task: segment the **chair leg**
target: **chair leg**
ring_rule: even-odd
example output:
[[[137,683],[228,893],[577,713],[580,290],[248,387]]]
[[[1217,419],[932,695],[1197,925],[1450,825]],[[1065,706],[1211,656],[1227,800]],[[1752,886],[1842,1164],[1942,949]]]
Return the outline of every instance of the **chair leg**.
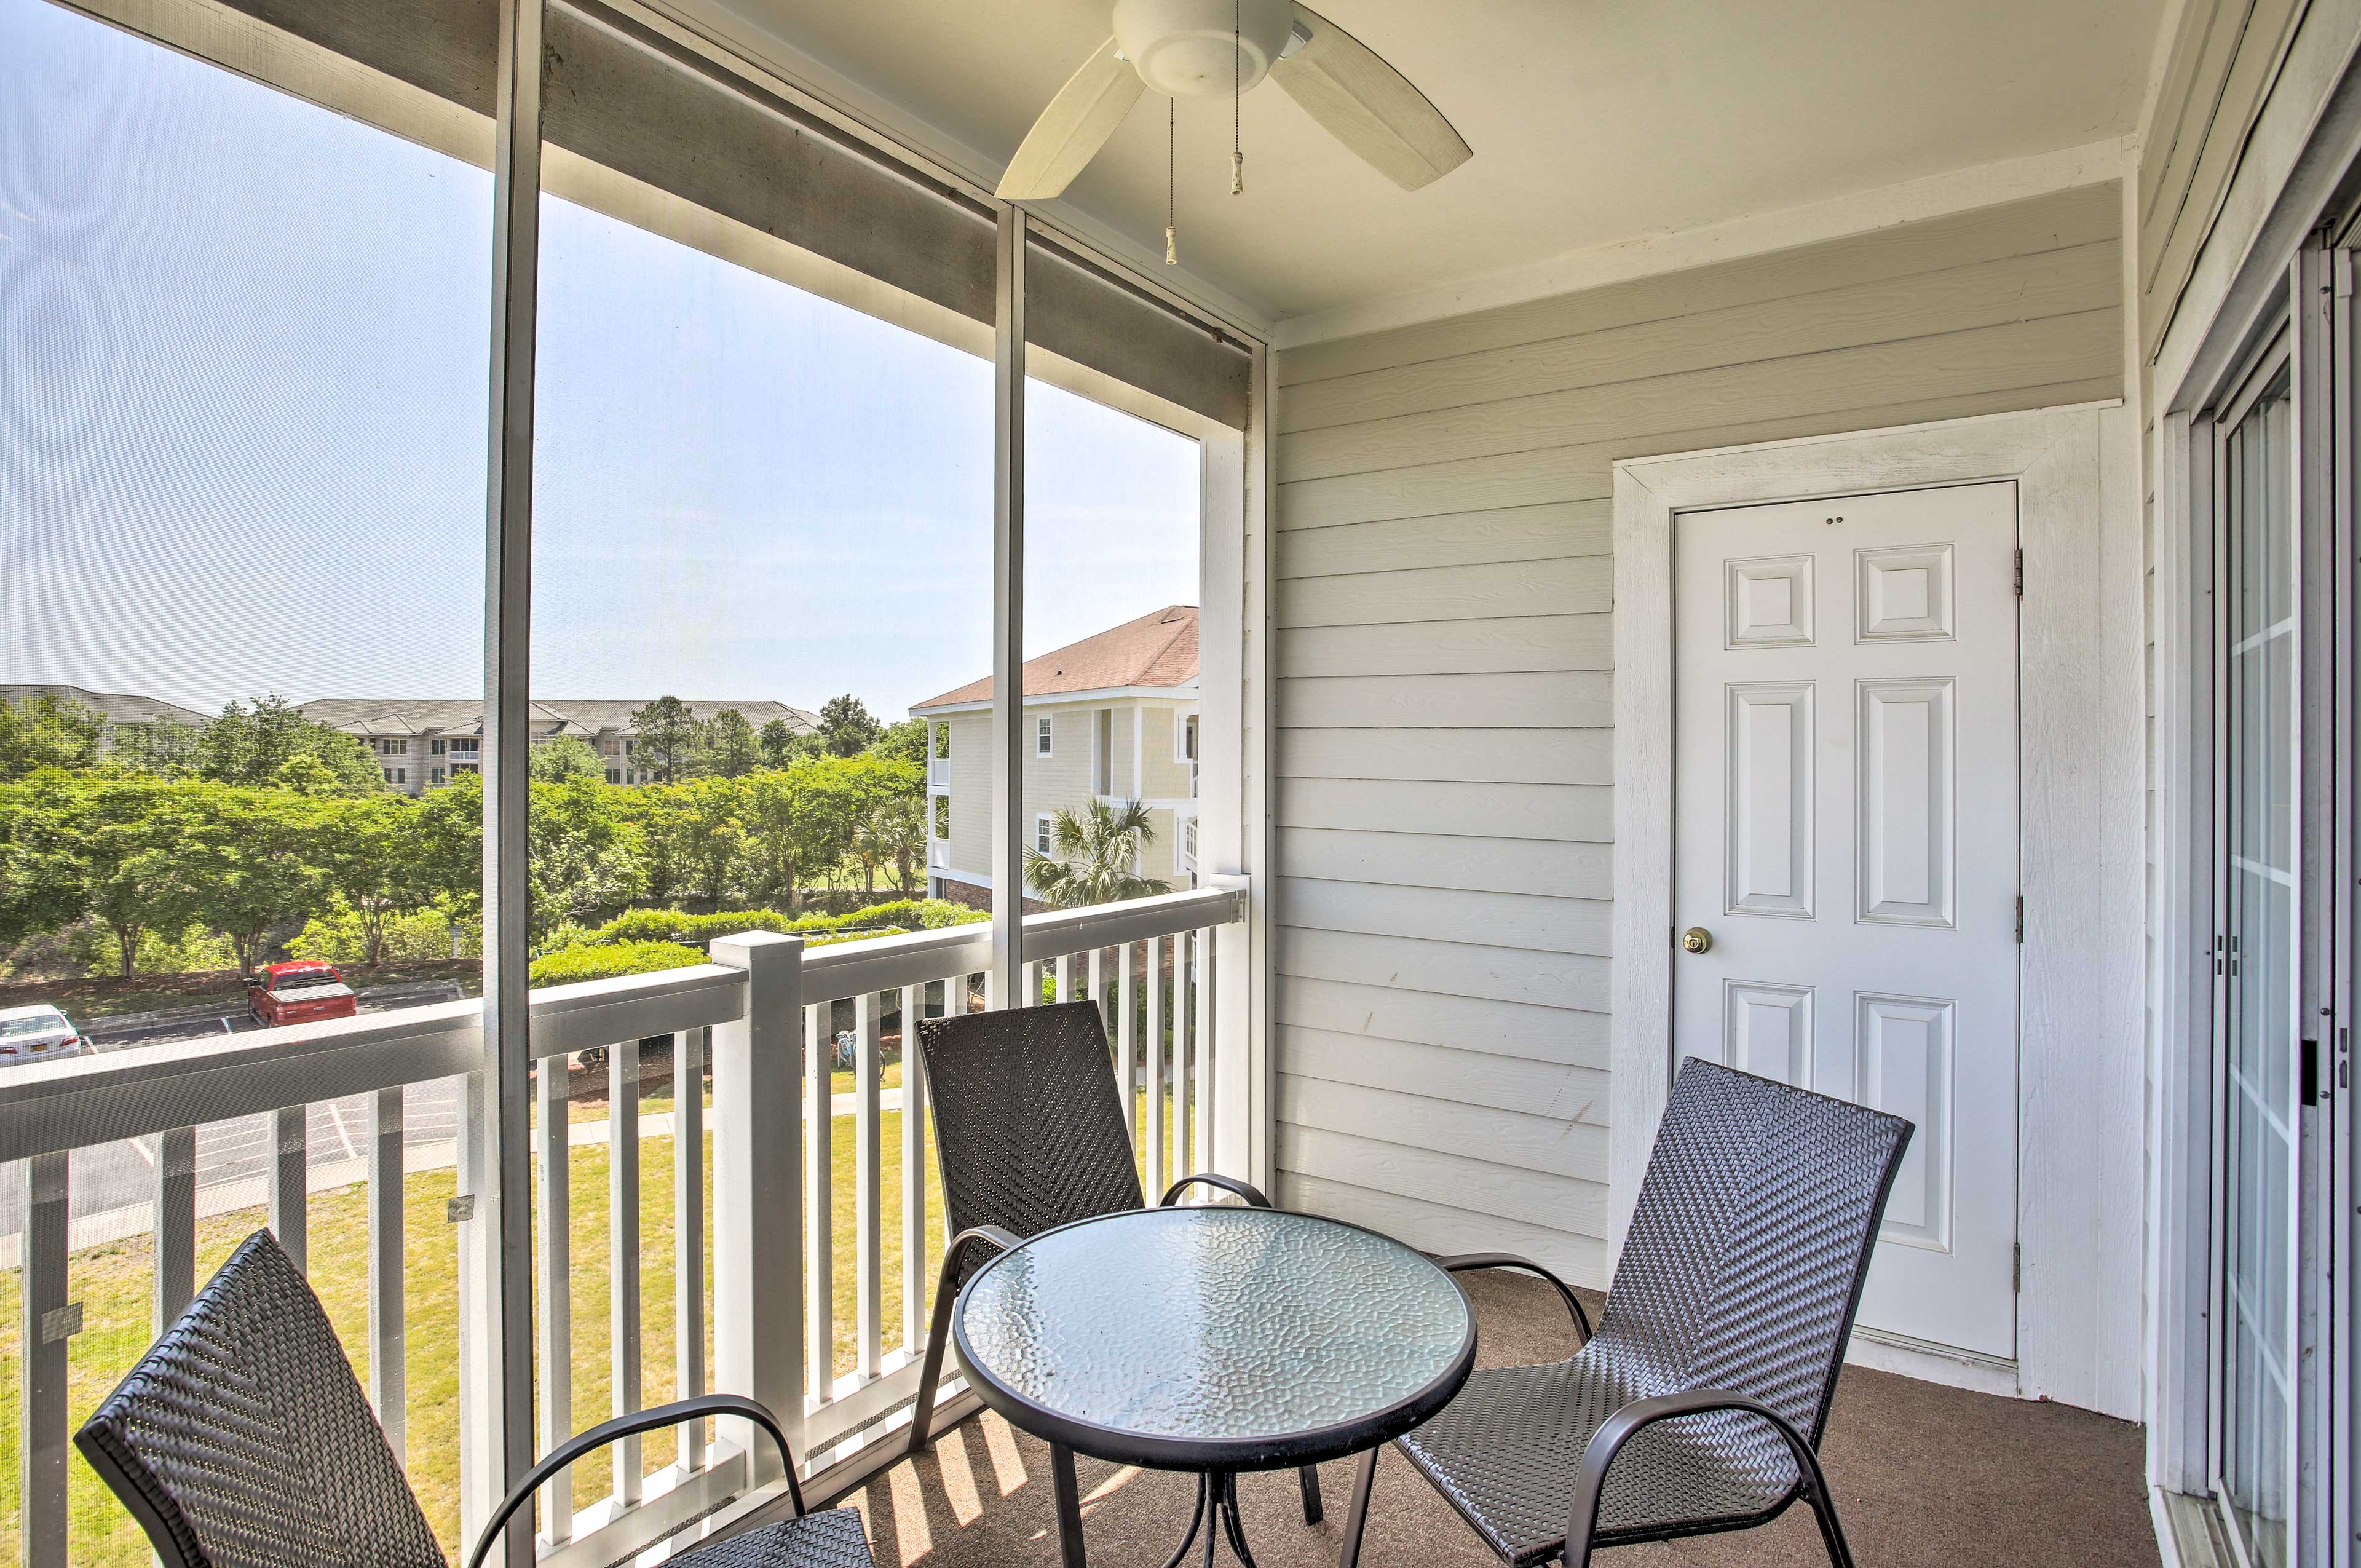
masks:
[[[1825,1479],[1815,1464],[1807,1485],[1806,1497],[1819,1528],[1825,1548],[1833,1568],[1855,1568],[1854,1560],[1839,1522],[1832,1496],[1828,1491]]]
[[[1050,1445],[1050,1459],[1061,1563],[1061,1568],[1086,1568],[1077,1479],[1073,1455],[1070,1449],[1055,1443]]]
[[[1365,1452],[1358,1471],[1344,1530],[1344,1539],[1340,1552],[1339,1568],[1357,1568],[1357,1560],[1367,1520],[1378,1458],[1384,1445],[1380,1444]]]
[[[913,1410],[907,1454],[914,1459],[926,1452],[931,1442],[929,1424],[957,1293],[952,1289],[954,1257],[947,1255],[940,1266],[938,1288]]]
[[[1307,1464],[1300,1468],[1299,1475],[1304,1518],[1306,1524],[1316,1525],[1323,1519],[1323,1508],[1317,1465]]]

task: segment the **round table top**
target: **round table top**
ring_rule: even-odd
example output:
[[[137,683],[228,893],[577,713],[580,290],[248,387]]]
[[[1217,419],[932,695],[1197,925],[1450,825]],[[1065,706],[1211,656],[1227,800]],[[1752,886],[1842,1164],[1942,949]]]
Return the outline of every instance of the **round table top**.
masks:
[[[1417,1426],[1456,1394],[1473,1363],[1477,1332],[1466,1298],[1451,1277],[1410,1247],[1355,1225],[1286,1211],[1209,1207],[1140,1210],[1098,1217],[1042,1233],[979,1269],[960,1296],[953,1339],[970,1381],[988,1406],[1032,1434],[1104,1460],[1176,1469],[1258,1469],[1313,1462],[1363,1450]]]

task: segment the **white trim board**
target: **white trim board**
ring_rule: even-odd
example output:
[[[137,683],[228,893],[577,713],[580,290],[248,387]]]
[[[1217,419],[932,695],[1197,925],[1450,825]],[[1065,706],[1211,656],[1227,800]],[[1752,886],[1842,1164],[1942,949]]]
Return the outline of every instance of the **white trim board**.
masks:
[[[1620,1249],[1670,1086],[1674,767],[1673,528],[1681,510],[1997,479],[2016,482],[2026,584],[2021,612],[2025,943],[2020,1035],[2018,1376],[2021,1391],[2135,1420],[2141,1416],[2145,1094],[2142,936],[2144,930],[2141,494],[2136,416],[2114,401],[1625,462],[1615,465],[1615,839],[1618,872],[1614,910],[1609,1247]]]

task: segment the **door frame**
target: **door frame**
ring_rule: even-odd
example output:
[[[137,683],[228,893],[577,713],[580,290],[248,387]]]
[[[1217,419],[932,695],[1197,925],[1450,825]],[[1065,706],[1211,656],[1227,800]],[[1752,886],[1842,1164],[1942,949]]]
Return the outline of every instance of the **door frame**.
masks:
[[[2145,1136],[2145,842],[2144,574],[2138,432],[2134,415],[2118,400],[1623,461],[1614,465],[1614,813],[1617,873],[1612,927],[1609,1250],[1619,1255],[1672,1079],[1675,615],[1673,532],[1681,511],[1998,480],[2016,483],[2025,588],[2020,606],[2020,844],[2025,914],[2019,1019],[2017,1359],[2015,1365],[1930,1355],[1907,1357],[1913,1375],[2139,1418],[2142,1405]]]

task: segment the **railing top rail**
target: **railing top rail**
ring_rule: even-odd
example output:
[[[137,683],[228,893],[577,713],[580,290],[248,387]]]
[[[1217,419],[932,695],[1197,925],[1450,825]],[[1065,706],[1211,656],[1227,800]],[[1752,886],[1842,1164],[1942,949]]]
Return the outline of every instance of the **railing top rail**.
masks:
[[[1175,933],[1232,923],[1245,916],[1245,894],[1237,889],[1216,886],[1091,907],[1053,911],[1027,917],[1025,924],[1024,960],[1035,962]]]

